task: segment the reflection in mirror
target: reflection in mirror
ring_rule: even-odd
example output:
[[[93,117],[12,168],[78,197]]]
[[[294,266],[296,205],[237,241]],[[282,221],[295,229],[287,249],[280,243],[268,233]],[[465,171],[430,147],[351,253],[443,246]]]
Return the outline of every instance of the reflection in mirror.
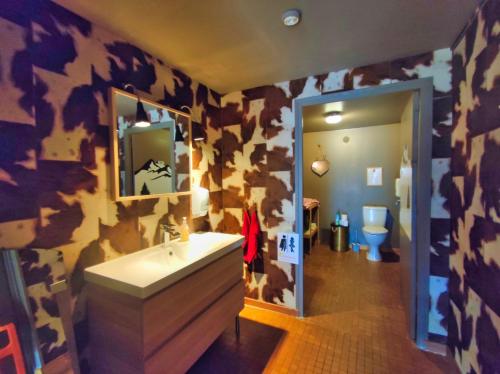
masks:
[[[111,89],[111,98],[114,108],[113,117],[114,130],[112,136],[113,164],[115,200],[123,200],[147,198],[166,194],[189,193],[190,189],[190,120],[187,114],[173,110],[141,98],[139,106],[136,95],[116,89]],[[144,108],[148,121],[143,120],[143,115],[137,116],[140,107]],[[139,116],[142,120],[138,123]]]

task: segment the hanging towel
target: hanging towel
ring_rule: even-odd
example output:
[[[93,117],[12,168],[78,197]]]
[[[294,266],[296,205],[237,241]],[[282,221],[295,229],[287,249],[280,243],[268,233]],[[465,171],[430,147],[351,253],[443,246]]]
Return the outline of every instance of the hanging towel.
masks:
[[[305,198],[304,196],[303,201],[303,206],[305,209],[309,209],[316,206],[319,206],[320,204],[319,200],[312,198]]]
[[[249,232],[248,237],[248,245],[247,250],[244,256],[244,261],[248,264],[252,263],[257,256],[258,248],[258,242],[260,234],[260,229],[256,211],[253,211],[251,215]]]
[[[249,239],[250,225],[250,218],[247,210],[244,210],[243,215],[242,234],[244,236],[244,240],[242,244],[242,247],[244,251],[244,253],[246,253]]]

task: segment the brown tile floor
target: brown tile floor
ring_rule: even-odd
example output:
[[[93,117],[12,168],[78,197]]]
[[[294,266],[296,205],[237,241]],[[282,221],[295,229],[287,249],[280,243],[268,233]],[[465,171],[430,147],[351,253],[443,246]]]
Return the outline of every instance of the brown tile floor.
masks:
[[[301,319],[262,309],[246,307],[241,314],[241,336],[238,342],[235,337],[234,329],[230,328],[214,343],[189,372],[194,373],[370,373],[457,373],[454,364],[446,358],[419,351],[409,339],[406,330],[406,322],[399,296],[399,264],[395,262],[371,263],[365,259],[365,252],[357,253],[333,253],[325,246],[316,246],[305,262],[305,302],[307,318]]]

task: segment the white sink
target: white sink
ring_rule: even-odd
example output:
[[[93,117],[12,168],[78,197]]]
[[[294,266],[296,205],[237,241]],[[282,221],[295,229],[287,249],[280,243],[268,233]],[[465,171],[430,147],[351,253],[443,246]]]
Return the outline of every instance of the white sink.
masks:
[[[84,276],[86,281],[140,298],[146,298],[163,289],[230,252],[240,249],[243,237],[238,235],[210,232],[201,234],[191,234],[188,242],[173,241],[166,247],[162,244],[149,248],[94,266],[85,269]]]

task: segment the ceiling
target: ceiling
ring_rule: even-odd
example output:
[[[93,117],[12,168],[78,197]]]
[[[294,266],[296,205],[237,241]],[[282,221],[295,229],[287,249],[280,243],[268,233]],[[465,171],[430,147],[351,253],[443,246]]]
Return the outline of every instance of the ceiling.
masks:
[[[311,106],[307,106],[303,108],[304,133],[345,129],[398,123],[400,122],[402,113],[412,94],[410,91],[381,95],[345,101]],[[342,111],[342,121],[338,124],[333,125],[324,123],[324,114],[331,111]]]
[[[478,0],[314,0],[216,0],[210,1],[188,0],[102,0],[98,1],[78,0],[56,0],[56,2],[113,32],[163,60],[220,93],[224,93],[341,69],[386,61],[450,46],[473,13]],[[281,13],[290,8],[302,9],[303,21],[292,29],[281,24]]]

